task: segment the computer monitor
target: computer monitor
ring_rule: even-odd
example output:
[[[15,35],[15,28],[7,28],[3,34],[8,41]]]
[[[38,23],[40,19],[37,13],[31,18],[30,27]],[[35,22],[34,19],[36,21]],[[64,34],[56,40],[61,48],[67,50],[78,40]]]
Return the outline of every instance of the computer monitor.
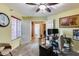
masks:
[[[52,29],[52,34],[58,34],[59,32],[59,30],[57,29]]]
[[[57,29],[48,29],[48,35],[53,34],[58,34],[59,32],[59,30]]]
[[[47,33],[48,31],[48,35],[52,34],[52,29],[48,29]]]

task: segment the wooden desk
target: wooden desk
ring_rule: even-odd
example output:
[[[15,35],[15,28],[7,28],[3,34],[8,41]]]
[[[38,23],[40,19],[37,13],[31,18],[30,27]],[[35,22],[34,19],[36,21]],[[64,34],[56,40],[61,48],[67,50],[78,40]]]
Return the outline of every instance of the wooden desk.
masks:
[[[42,56],[52,56],[53,54],[53,48],[52,47],[48,47],[41,45],[39,45],[39,55]]]

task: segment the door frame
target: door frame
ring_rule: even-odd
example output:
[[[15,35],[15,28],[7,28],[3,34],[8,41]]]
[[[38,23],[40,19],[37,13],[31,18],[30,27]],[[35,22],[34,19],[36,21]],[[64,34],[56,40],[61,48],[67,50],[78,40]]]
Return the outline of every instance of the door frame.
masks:
[[[43,24],[45,25],[46,24],[45,21],[32,21],[31,24],[32,27],[31,27],[31,39],[33,43],[35,41],[35,35],[34,35],[35,33],[34,33],[34,26],[35,26],[35,24],[40,24],[40,38],[39,38],[40,40],[39,41],[43,38],[44,38],[44,33],[42,32],[42,29],[43,31],[46,30],[46,26],[44,30],[42,26]],[[41,39],[40,38],[41,38]]]

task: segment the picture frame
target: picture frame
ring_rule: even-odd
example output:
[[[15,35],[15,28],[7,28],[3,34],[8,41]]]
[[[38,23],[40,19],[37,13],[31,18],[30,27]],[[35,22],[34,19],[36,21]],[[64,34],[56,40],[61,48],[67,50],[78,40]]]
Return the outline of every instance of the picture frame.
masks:
[[[75,15],[65,17],[59,18],[59,27],[62,28],[78,28],[79,26],[79,14]]]

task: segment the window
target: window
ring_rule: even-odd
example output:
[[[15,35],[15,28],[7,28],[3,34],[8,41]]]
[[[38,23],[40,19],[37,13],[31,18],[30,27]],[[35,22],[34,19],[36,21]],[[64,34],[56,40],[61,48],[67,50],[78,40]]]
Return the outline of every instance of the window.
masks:
[[[20,20],[17,18],[13,16],[11,18],[11,26],[12,36],[12,40],[17,39],[19,37],[21,37],[21,20]]]

